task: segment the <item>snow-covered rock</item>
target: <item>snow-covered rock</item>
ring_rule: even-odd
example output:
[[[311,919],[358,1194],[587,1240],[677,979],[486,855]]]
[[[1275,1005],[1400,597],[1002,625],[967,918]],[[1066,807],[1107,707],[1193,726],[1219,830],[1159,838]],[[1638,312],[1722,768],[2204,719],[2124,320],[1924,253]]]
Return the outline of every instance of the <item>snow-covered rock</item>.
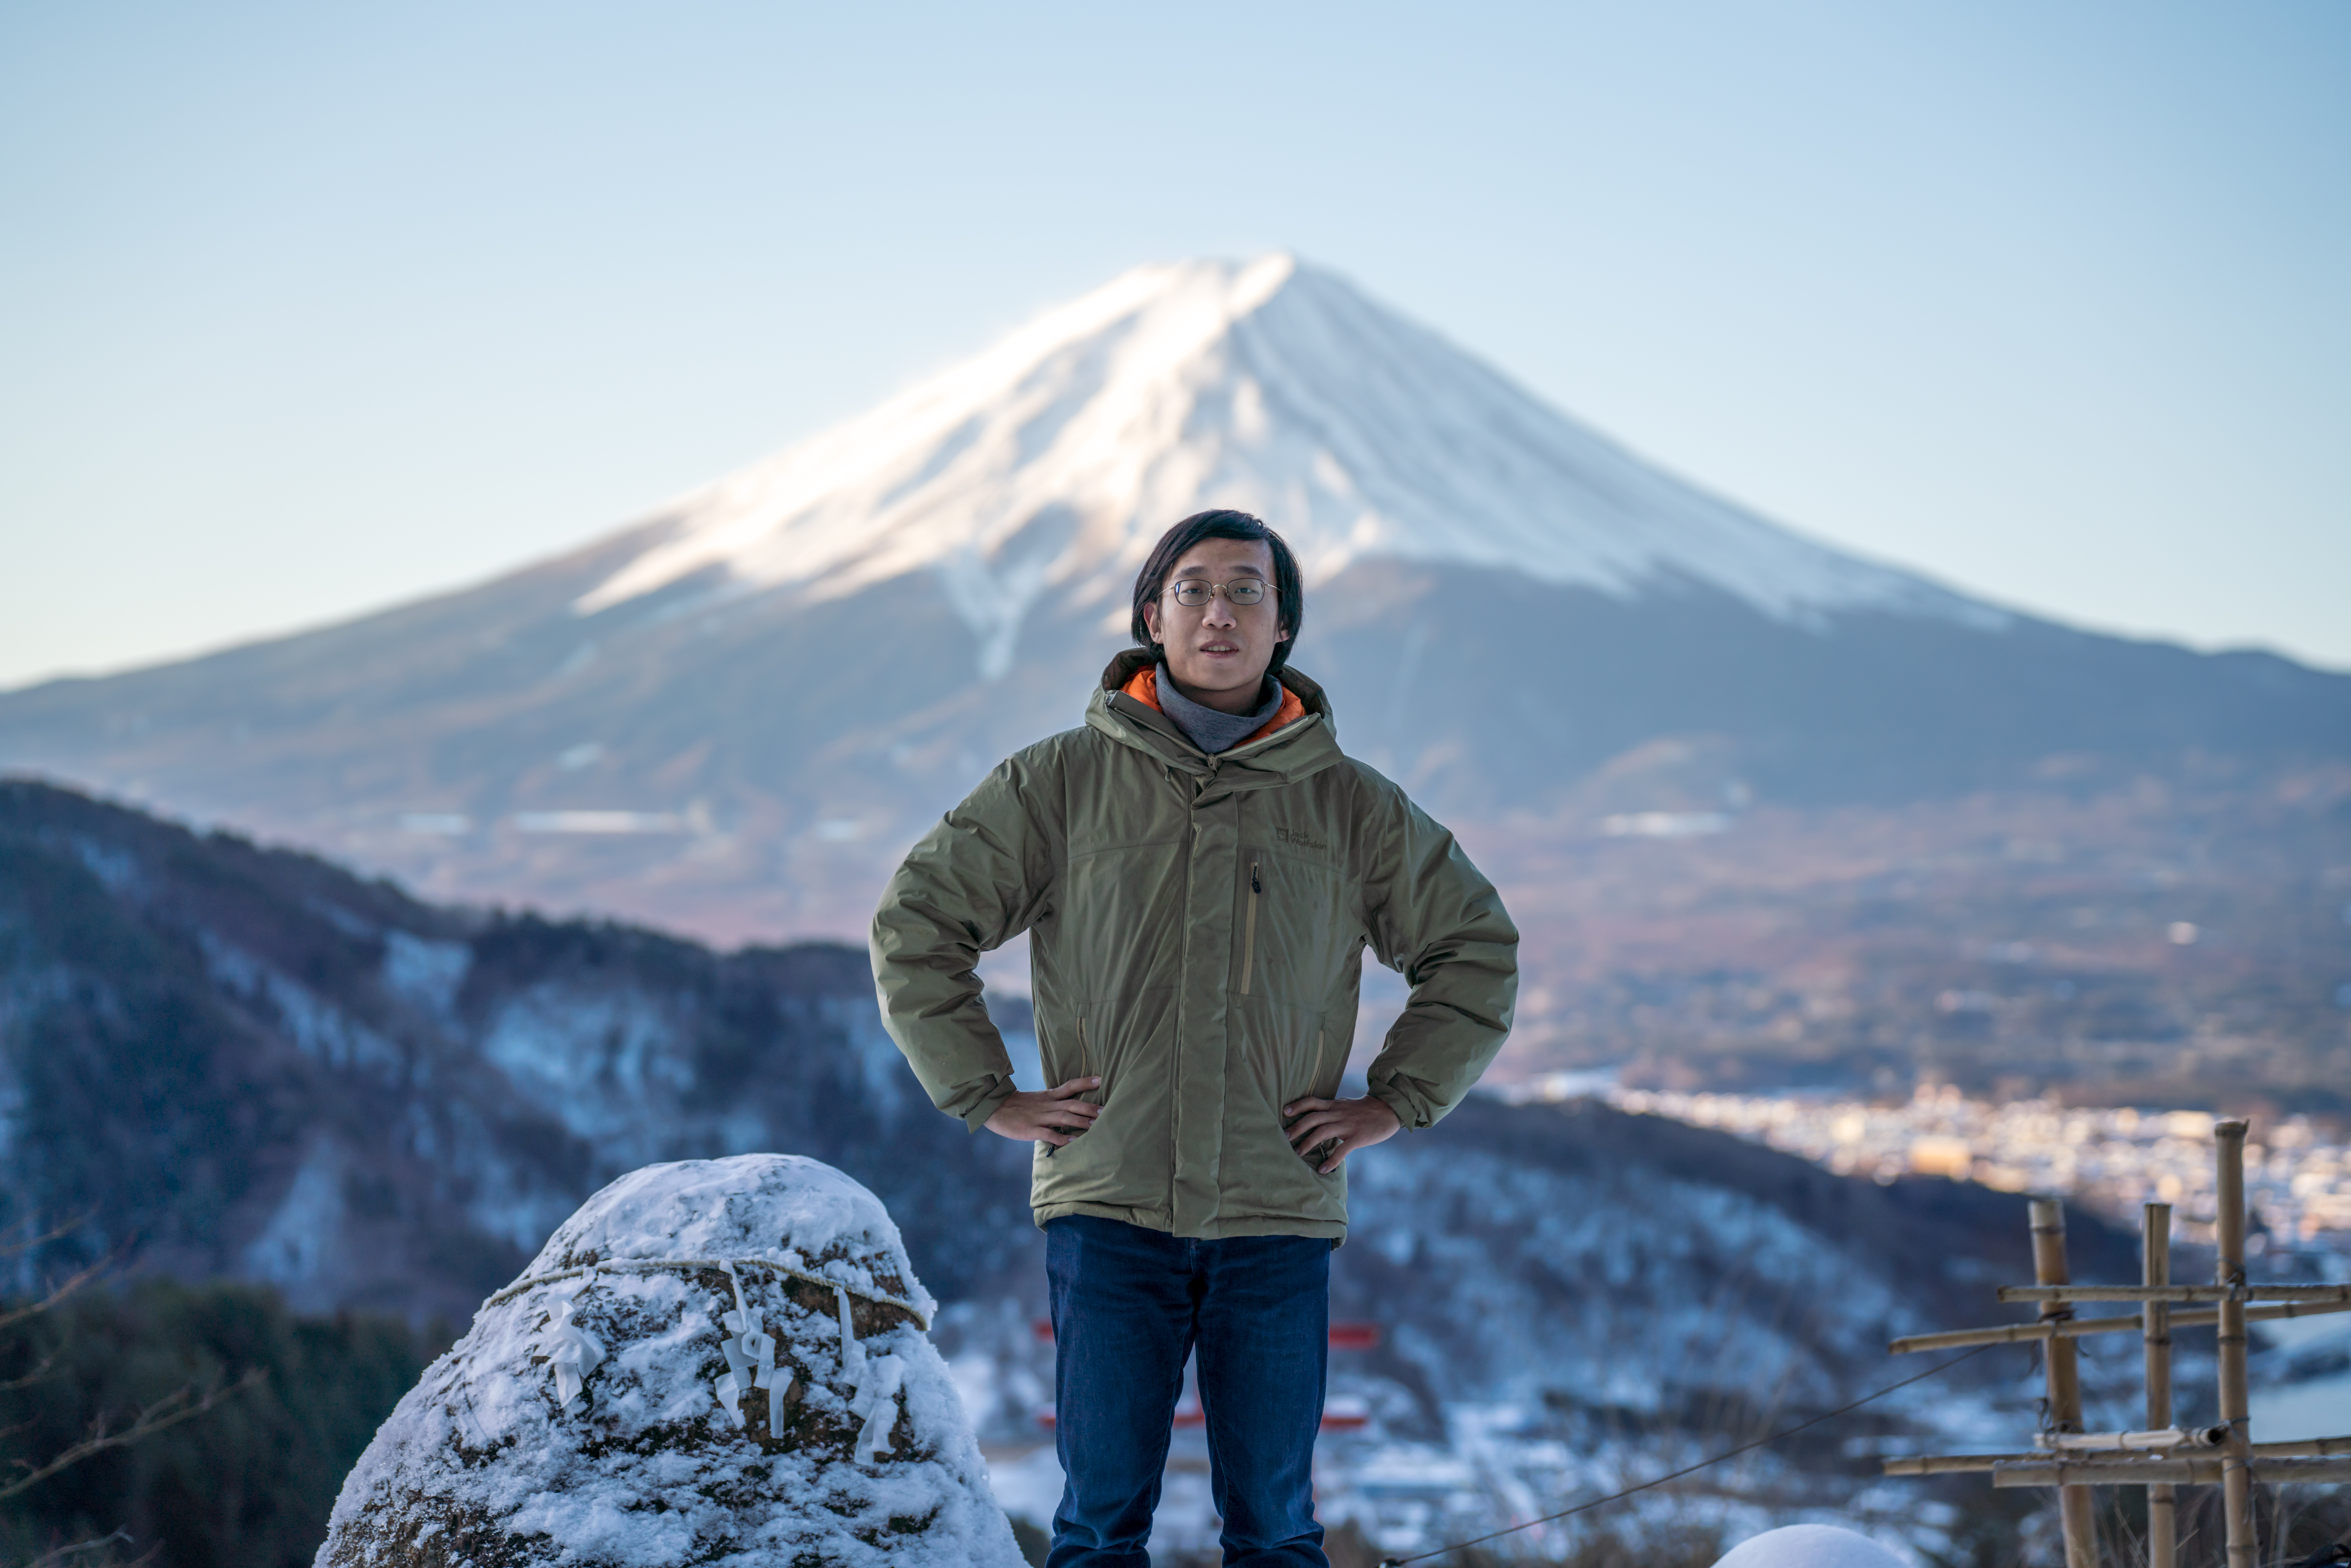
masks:
[[[518,1281],[488,1298],[467,1333],[400,1404],[344,1484],[319,1568],[518,1568],[527,1564],[921,1564],[1016,1567],[1021,1562],[944,1363],[925,1335],[934,1303],[914,1277],[894,1224],[870,1191],[826,1165],[795,1155],[765,1155],[652,1166],[612,1182],[557,1230]]]
[[[1742,1542],[1719,1560],[1716,1568],[1905,1568],[1902,1559],[1867,1537],[1837,1527],[1817,1524],[1800,1524],[1772,1530]]]

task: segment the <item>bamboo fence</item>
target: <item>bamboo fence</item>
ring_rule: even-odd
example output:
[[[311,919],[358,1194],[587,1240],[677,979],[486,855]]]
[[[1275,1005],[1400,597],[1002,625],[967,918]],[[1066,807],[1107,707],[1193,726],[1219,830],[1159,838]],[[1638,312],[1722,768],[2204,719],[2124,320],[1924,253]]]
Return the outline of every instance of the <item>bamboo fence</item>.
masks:
[[[2176,1490],[2183,1484],[2222,1487],[2228,1568],[2257,1568],[2252,1484],[2351,1483],[2351,1436],[2267,1443],[2252,1441],[2246,1368],[2248,1322],[2351,1311],[2351,1284],[2294,1285],[2252,1284],[2245,1279],[2244,1122],[2231,1120],[2215,1127],[2218,1260],[2212,1286],[2180,1285],[2170,1280],[2170,1207],[2158,1202],[2145,1205],[2142,1223],[2143,1278],[2137,1286],[2079,1285],[2070,1281],[2062,1205],[2040,1198],[2030,1205],[2035,1283],[2000,1290],[2000,1301],[2037,1304],[2037,1322],[1910,1336],[1891,1343],[1896,1354],[2008,1343],[2039,1343],[2043,1346],[2049,1423],[2030,1452],[1902,1457],[1884,1460],[1886,1473],[1897,1477],[1989,1471],[1995,1488],[2058,1488],[2066,1568],[2102,1568],[2090,1489],[2105,1486],[2144,1486],[2149,1505],[2147,1568],[2177,1568]],[[2147,1427],[2138,1431],[2085,1433],[2075,1341],[2094,1333],[2138,1333],[2144,1351]],[[2217,1328],[2219,1426],[2180,1429],[2173,1420],[2172,1332],[2191,1325]],[[2075,1302],[2135,1302],[2140,1310],[2132,1315],[2076,1318]]]

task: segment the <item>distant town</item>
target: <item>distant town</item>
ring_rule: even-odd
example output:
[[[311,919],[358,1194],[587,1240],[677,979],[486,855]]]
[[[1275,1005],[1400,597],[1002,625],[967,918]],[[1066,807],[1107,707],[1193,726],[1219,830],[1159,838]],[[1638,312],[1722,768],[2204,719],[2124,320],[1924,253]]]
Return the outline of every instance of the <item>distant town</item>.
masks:
[[[1554,1073],[1514,1088],[1516,1101],[1562,1100],[1593,1093],[1627,1113],[1654,1114],[1727,1132],[1807,1158],[1834,1171],[1887,1181],[1911,1175],[1940,1176],[2010,1191],[2060,1194],[2116,1223],[2136,1228],[2141,1204],[2158,1200],[2174,1205],[2174,1233],[2183,1241],[2210,1242],[2213,1218],[2213,1116],[2204,1112],[2078,1108],[2035,1098],[2001,1103],[1969,1098],[1954,1086],[1922,1085],[1907,1103],[1635,1090],[1595,1084],[1591,1074]],[[2332,1139],[2308,1118],[2297,1115],[2254,1126],[2246,1150],[2248,1198],[2256,1217],[2249,1252],[2280,1249],[2351,1255],[2351,1147]]]

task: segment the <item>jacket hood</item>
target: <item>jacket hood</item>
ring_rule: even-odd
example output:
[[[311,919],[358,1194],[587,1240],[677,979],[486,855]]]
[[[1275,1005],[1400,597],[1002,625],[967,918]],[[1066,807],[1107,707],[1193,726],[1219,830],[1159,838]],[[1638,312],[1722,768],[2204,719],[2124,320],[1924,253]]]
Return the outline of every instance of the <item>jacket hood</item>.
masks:
[[[1321,685],[1287,665],[1274,677],[1303,705],[1304,716],[1277,730],[1212,757],[1201,751],[1165,714],[1127,694],[1124,689],[1137,674],[1159,663],[1158,650],[1138,647],[1123,650],[1109,662],[1087,707],[1086,723],[1115,741],[1147,752],[1174,769],[1204,779],[1222,779],[1234,788],[1251,788],[1290,782],[1309,777],[1341,760],[1332,707]]]

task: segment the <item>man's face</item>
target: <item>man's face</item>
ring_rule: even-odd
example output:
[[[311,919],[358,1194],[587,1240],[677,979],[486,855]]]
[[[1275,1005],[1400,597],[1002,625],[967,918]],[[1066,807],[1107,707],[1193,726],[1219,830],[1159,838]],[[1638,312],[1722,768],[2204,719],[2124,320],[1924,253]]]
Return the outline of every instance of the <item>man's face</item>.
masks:
[[[1280,623],[1270,546],[1261,541],[1211,538],[1187,550],[1171,571],[1157,601],[1144,608],[1145,622],[1163,652],[1170,674],[1186,696],[1207,706],[1238,714],[1255,707],[1265,673],[1288,629]],[[1222,585],[1240,580],[1263,584],[1263,598],[1254,605],[1234,605],[1226,591],[1217,591],[1197,607],[1177,602],[1177,585],[1188,581]]]

